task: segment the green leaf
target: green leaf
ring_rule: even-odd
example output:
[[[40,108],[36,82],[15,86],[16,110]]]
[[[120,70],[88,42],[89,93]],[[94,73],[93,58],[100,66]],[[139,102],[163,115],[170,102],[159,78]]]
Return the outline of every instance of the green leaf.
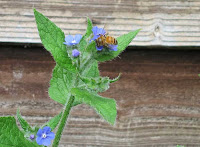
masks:
[[[90,63],[89,68],[87,68],[83,71],[82,75],[86,77],[91,77],[92,78],[99,77],[100,76],[98,66],[98,62],[95,60],[93,60],[91,64]]]
[[[0,117],[0,146],[3,147],[41,147],[35,143],[37,142],[31,142],[27,140],[24,136],[24,135],[18,128],[16,124],[16,121],[14,117]]]
[[[95,41],[91,41],[91,43],[87,46],[86,51],[87,52],[90,54],[92,54],[92,55],[97,52],[96,46],[96,42]]]
[[[81,56],[80,58],[81,62],[81,69],[80,74],[87,77],[97,77],[99,76],[98,63],[92,56],[93,56],[94,48],[96,52],[96,48],[95,46],[96,44],[93,40],[91,43],[87,43],[91,40],[93,34],[92,29],[92,23],[90,19],[88,17],[88,22],[87,29],[85,34],[82,38],[80,42]]]
[[[96,60],[100,61],[101,62],[108,61],[113,59],[117,57],[121,52],[125,50],[127,46],[128,46],[138,33],[140,30],[139,28],[138,30],[130,32],[127,34],[125,34],[117,38],[118,44],[118,48],[117,46],[118,50],[116,51],[111,51],[107,52],[101,51],[103,52],[97,52],[95,56]]]
[[[65,36],[61,29],[58,27],[56,25],[43,15],[34,9],[34,12],[37,25],[40,37],[43,44],[46,49],[52,54],[54,59],[57,63],[57,64],[66,69],[70,71],[76,71],[76,66],[72,64],[72,60],[71,59],[68,55],[66,51],[66,47],[63,43],[65,38]]]
[[[121,76],[121,72],[118,76],[119,77],[113,78],[115,79],[110,80],[110,83],[113,83],[119,80]]]
[[[57,115],[50,120],[42,126],[44,127],[45,126],[49,126],[51,129],[53,131],[59,123],[62,116],[62,111],[61,113]]]
[[[50,86],[48,91],[50,98],[61,104],[65,105],[65,104],[70,97],[71,94],[70,93],[72,87],[73,87],[75,80],[75,74],[68,71],[58,65],[56,65],[53,71],[52,78],[50,82]],[[75,100],[73,104],[73,107],[81,103]]]
[[[20,124],[22,128],[25,132],[29,131],[32,132],[33,131],[31,127],[25,119],[23,119],[20,113],[20,112],[19,108],[17,111],[17,117]]]
[[[74,84],[76,75],[75,74],[68,71],[58,65],[56,65],[53,71],[52,79],[51,79],[50,83],[50,87],[48,91],[49,92],[49,96],[54,100],[61,104],[65,104],[66,102],[70,97],[71,96],[70,91],[72,87]]]
[[[72,105],[72,107],[76,106],[80,104],[81,104],[83,103],[75,99]]]
[[[73,88],[71,91],[72,93],[78,101],[80,101],[91,106],[107,121],[112,124],[114,124],[116,119],[117,113],[116,107],[116,103],[114,99],[111,99],[103,97],[100,96],[89,92],[86,90],[81,89],[77,88]]]
[[[80,74],[82,76],[88,78],[86,77],[91,78],[96,78],[100,76],[98,66],[98,62],[94,59],[93,54],[95,48],[95,52],[96,50],[95,44],[96,45],[94,41],[90,42],[92,43],[86,45],[82,53],[82,55],[80,59],[81,59]],[[88,25],[87,30],[85,35],[87,39],[88,37],[90,41],[90,37],[92,33],[92,24],[90,20],[88,20]],[[85,87],[85,83],[81,80],[79,80],[78,88],[79,87]],[[81,102],[76,99],[75,100],[75,101],[73,105],[74,106],[75,106],[82,103],[83,102]]]
[[[88,88],[95,91],[96,92],[103,92],[107,90],[109,88],[110,80],[108,77],[98,77],[94,78],[80,77],[82,81],[86,84]]]
[[[80,70],[81,68],[80,73],[81,75],[87,77],[99,77],[100,73],[99,75],[98,62],[94,59],[93,54],[94,47],[96,51],[95,45],[95,43],[93,40],[87,47],[84,53],[81,58],[81,65]]]
[[[80,50],[83,51],[85,50],[88,44],[88,43],[92,37],[92,32],[93,34],[92,30],[92,26],[93,28],[91,20],[88,18],[87,19],[87,29],[85,34],[80,41],[79,46],[80,44]]]

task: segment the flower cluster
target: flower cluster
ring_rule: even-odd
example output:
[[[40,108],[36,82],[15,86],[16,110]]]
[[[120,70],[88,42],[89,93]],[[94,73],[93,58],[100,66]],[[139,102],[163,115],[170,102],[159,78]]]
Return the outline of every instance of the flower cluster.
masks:
[[[65,41],[64,44],[68,46],[74,46],[78,44],[79,44],[80,41],[82,37],[82,36],[78,34],[73,37],[72,35],[68,35],[65,37]],[[102,28],[97,28],[99,27],[95,26],[92,28],[93,36],[91,40],[92,42],[93,40],[96,41],[100,36],[104,36],[106,35],[106,31]],[[112,51],[117,51],[117,49],[118,45],[108,44],[106,47]],[[72,56],[74,57],[78,57],[80,54],[80,52],[76,49],[75,48],[72,52]],[[96,48],[99,52],[100,51],[106,46],[101,45],[103,46],[96,46]]]
[[[65,37],[65,41],[64,44],[69,46],[73,46],[79,44],[80,41],[82,37],[82,35],[78,34],[73,37],[72,35],[68,35]],[[81,54],[80,53],[77,49],[73,49],[72,52],[72,56],[76,58],[77,57]]]

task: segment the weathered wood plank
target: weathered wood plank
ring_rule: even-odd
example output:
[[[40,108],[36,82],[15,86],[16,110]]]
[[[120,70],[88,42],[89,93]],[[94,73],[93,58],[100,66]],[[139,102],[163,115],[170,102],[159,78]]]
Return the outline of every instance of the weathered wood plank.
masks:
[[[113,61],[100,64],[102,75],[110,76],[114,78],[119,72],[123,73],[121,79],[117,82],[113,84],[108,92],[101,94],[104,96],[115,98],[118,106],[118,117],[114,127],[109,125],[96,114],[93,109],[85,105],[76,106],[72,111],[68,123],[67,128],[64,133],[61,146],[97,146],[138,147],[173,147],[178,144],[184,145],[188,147],[199,147],[200,141],[200,79],[197,75],[200,71],[200,52],[192,50],[153,50],[149,51],[145,50],[128,50],[119,58]],[[12,115],[16,113],[16,109],[20,108],[22,113],[30,123],[34,125],[43,123],[48,120],[54,115],[59,113],[61,109],[60,105],[54,102],[48,96],[47,91],[52,70],[55,64],[48,52],[40,48],[33,47],[25,50],[21,47],[2,47],[0,55],[0,115]]]
[[[166,1],[162,0],[112,0],[108,1],[104,0],[103,1],[91,0],[84,1],[76,0],[70,0],[66,1],[62,0],[31,0],[33,1],[25,0],[0,0],[0,42],[38,43],[42,42],[40,41],[33,15],[33,7],[40,11],[46,16],[48,17],[64,30],[67,35],[68,33],[75,34],[79,33],[83,34],[86,28],[86,18],[87,16],[91,18],[95,24],[102,27],[106,24],[108,33],[116,37],[135,29],[142,28],[142,30],[130,45],[148,46],[151,45],[178,46],[200,46],[200,4],[199,0],[170,0]]]

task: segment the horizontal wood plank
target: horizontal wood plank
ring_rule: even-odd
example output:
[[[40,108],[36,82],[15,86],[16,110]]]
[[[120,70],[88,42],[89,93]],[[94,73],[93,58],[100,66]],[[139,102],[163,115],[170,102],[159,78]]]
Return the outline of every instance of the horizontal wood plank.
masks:
[[[200,0],[170,0],[166,1],[162,0],[113,0],[108,1],[104,0],[100,1],[94,0],[88,0],[84,1],[78,0],[31,0],[33,1],[25,0],[0,0],[0,42],[36,43],[41,43],[37,30],[32,9],[35,8],[49,18],[64,30],[65,34],[84,34],[86,27],[86,17],[90,17],[95,25],[102,27],[105,25],[108,32],[115,37],[119,36],[130,31],[142,28],[141,32],[139,34],[130,45],[133,46],[150,46],[154,45],[175,46],[200,46]]]
[[[122,76],[120,80],[112,85],[108,91],[102,94],[104,96],[114,98],[117,102],[118,117],[114,126],[111,126],[98,116],[93,109],[84,104],[74,107],[70,115],[67,126],[62,138],[61,147],[70,146],[94,146],[137,147],[174,147],[178,144],[188,147],[199,147],[200,141],[200,79],[197,74],[200,73],[200,51],[184,50],[185,51],[174,50],[128,50],[121,55],[121,57],[113,61],[100,64],[101,75],[115,77],[121,72]],[[49,98],[47,92],[52,70],[55,64],[50,54],[43,49],[34,47],[28,49],[20,47],[16,48],[10,47],[2,47],[0,57],[0,115],[15,115],[17,108],[20,108],[23,116],[33,125],[41,124],[60,112],[63,107]]]

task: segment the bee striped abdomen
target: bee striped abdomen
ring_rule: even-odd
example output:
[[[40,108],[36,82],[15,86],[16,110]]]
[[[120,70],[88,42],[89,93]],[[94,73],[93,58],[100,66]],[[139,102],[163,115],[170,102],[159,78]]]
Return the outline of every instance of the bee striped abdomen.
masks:
[[[105,40],[106,44],[117,45],[118,43],[116,39],[114,37],[110,36],[106,36],[106,42]]]

